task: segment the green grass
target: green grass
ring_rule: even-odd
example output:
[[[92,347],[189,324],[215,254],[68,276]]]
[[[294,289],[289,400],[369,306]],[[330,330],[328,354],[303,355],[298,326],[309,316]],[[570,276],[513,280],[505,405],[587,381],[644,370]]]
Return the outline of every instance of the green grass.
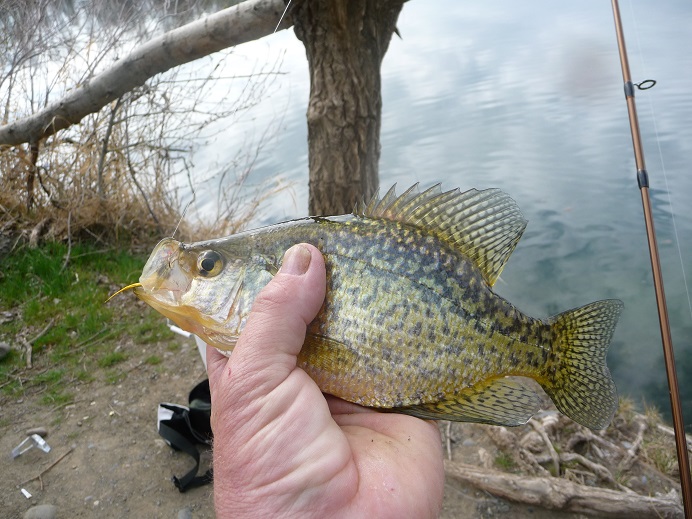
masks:
[[[130,293],[120,298],[131,297],[131,302],[119,300],[104,304],[114,286],[124,286],[138,279],[146,259],[144,255],[135,255],[116,248],[106,249],[86,244],[73,245],[67,266],[63,267],[69,249],[63,243],[48,243],[36,248],[20,247],[8,256],[0,258],[0,312],[13,317],[0,319],[0,339],[18,347],[22,345],[21,338],[32,342],[33,369],[27,369],[24,348],[14,349],[0,363],[0,392],[18,396],[27,391],[41,391],[43,404],[55,406],[67,403],[74,397],[64,387],[87,382],[99,377],[112,381],[124,377],[114,372],[127,358],[127,354],[115,350],[122,338],[129,337],[138,345],[169,339],[172,335],[161,316],[149,308],[134,307],[134,299]]]
[[[159,365],[162,361],[161,357],[160,357],[156,355],[151,355],[153,356],[149,356],[145,361],[146,363],[153,366],[155,365]]]
[[[43,383],[49,384],[53,384],[61,381],[64,374],[64,370],[60,369],[54,369],[42,373],[34,377],[34,382],[38,384]]]
[[[103,368],[111,367],[126,360],[128,356],[123,353],[119,352],[112,352],[114,353],[109,353],[105,355],[98,361],[98,365]]]
[[[511,472],[517,469],[517,465],[512,456],[503,452],[499,452],[494,461],[495,465],[502,470]]]
[[[54,388],[44,395],[41,399],[41,403],[45,405],[54,406],[60,406],[65,405],[71,403],[74,399],[74,395],[70,392],[64,391],[59,388]]]

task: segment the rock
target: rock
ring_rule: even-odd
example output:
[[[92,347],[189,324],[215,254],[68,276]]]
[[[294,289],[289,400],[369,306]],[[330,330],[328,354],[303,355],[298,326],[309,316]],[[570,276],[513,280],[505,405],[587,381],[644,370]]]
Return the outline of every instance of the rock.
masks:
[[[193,519],[192,511],[188,508],[182,508],[178,513],[177,518],[180,519]]]
[[[27,436],[31,436],[32,434],[36,434],[44,438],[48,436],[48,432],[47,428],[43,427],[35,427],[26,430],[26,434]]]
[[[11,348],[9,344],[5,342],[0,342],[0,360],[1,360],[6,357],[9,353],[11,349]]]
[[[25,519],[55,519],[57,516],[57,507],[53,505],[47,504],[43,504],[32,507],[26,511],[23,517]]]
[[[161,439],[156,439],[155,438],[154,443],[158,449],[165,449],[163,448],[169,447],[169,445],[165,440]]]

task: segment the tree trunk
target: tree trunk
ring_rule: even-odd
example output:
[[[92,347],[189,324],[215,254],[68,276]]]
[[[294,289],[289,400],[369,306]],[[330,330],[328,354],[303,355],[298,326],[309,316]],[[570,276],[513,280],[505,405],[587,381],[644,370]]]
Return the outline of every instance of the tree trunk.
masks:
[[[352,211],[357,202],[372,197],[378,189],[378,164],[380,152],[381,98],[380,66],[389,44],[399,14],[405,0],[301,0],[291,13],[297,37],[304,43],[310,70],[311,91],[307,114],[309,158],[309,210],[312,215],[344,214]]]

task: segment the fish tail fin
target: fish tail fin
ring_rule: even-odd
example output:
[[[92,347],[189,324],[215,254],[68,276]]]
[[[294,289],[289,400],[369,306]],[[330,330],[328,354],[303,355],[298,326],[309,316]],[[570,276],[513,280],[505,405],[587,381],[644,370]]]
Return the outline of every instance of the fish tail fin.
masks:
[[[623,305],[620,300],[602,300],[556,315],[549,320],[552,338],[551,354],[545,379],[541,381],[541,385],[559,410],[577,422],[591,429],[602,429],[608,426],[617,408],[617,395],[616,388],[606,363],[606,354]]]

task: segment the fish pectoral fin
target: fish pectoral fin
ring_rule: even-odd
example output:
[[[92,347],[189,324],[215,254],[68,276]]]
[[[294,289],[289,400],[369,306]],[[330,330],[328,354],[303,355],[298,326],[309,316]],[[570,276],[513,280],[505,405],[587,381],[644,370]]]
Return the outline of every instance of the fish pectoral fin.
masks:
[[[514,379],[506,378],[498,378],[481,382],[470,388],[463,391],[453,399],[438,402],[395,408],[390,410],[426,419],[482,423],[495,425],[514,426],[525,424],[540,408],[541,400],[535,392]]]

